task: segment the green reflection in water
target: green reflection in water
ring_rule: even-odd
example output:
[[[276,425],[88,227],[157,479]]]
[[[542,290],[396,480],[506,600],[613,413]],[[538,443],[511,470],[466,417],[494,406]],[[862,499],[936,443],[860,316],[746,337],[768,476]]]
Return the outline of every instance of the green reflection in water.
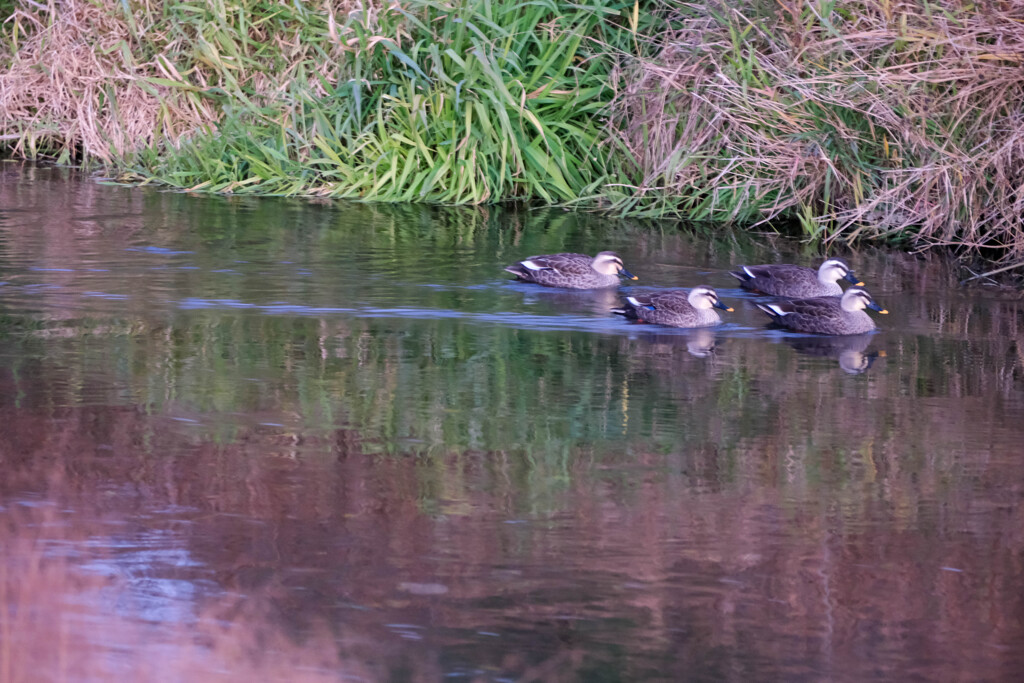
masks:
[[[858,269],[895,313],[883,320],[886,331],[850,346],[825,348],[767,331],[745,292],[726,291],[738,310],[721,330],[684,332],[628,324],[607,313],[617,302],[616,292],[567,292],[511,283],[500,266],[533,253],[617,249],[644,286],[708,284],[731,288],[725,269],[740,261],[812,261],[816,254],[780,253],[722,229],[682,233],[659,226],[562,212],[316,203],[293,200],[208,198],[68,181],[68,172],[31,168],[0,185],[5,207],[1,253],[7,358],[33,371],[16,373],[17,395],[52,406],[127,404],[170,417],[223,444],[256,424],[282,425],[299,434],[323,434],[339,428],[359,430],[368,449],[383,453],[511,452],[532,467],[543,467],[552,486],[562,486],[581,447],[603,466],[630,462],[639,451],[666,454],[665,469],[704,485],[726,486],[770,476],[779,481],[854,481],[877,469],[877,452],[899,452],[904,465],[938,449],[948,469],[976,439],[964,434],[945,435],[957,449],[936,448],[936,438],[959,425],[994,425],[1019,406],[1018,305],[951,296],[948,271],[888,253],[855,254]]]
[[[451,630],[439,646],[459,666],[486,662],[518,672],[570,641],[566,670],[588,676],[606,666],[643,679],[671,666],[785,679],[814,672],[898,670],[909,649],[889,645],[932,637],[928,626],[943,618],[936,653],[985,637],[999,623],[995,644],[1020,642],[1013,611],[1019,589],[1022,392],[1020,302],[956,291],[942,262],[869,250],[849,257],[892,313],[874,337],[832,347],[773,332],[723,270],[735,263],[816,260],[797,245],[753,243],[724,231],[691,236],[672,229],[556,212],[429,209],[192,197],[63,181],[64,172],[35,171],[0,180],[0,438],[1,492],[52,496],[54,515],[89,509],[75,548],[105,534],[139,548],[131,566],[181,580],[177,560],[148,556],[151,525],[197,562],[191,580],[270,599],[274,607],[264,626],[277,630],[282,613],[351,627],[358,637],[428,605],[433,625]],[[536,252],[618,250],[644,286],[711,284],[738,310],[720,330],[687,333],[629,324],[608,314],[614,293],[573,294],[509,283],[500,266]],[[4,526],[16,542],[35,547],[22,529],[64,530],[45,520]],[[866,614],[894,634],[917,629],[904,641],[862,635]],[[409,595],[408,586],[447,588],[445,595]],[[496,630],[503,639],[483,648],[478,630]],[[511,645],[535,655],[507,665]],[[52,595],[54,582],[44,576],[37,594]],[[124,529],[126,519],[139,524],[143,541]],[[955,672],[974,671],[969,655]],[[975,582],[963,591],[950,578]],[[864,366],[864,354],[886,350]]]

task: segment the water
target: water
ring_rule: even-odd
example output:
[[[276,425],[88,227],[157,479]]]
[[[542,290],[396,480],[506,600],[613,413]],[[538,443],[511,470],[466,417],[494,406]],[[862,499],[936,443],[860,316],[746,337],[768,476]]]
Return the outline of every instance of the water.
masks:
[[[726,680],[1018,680],[1024,673],[1024,397],[1021,300],[1004,292],[957,287],[955,270],[941,258],[870,249],[844,253],[890,316],[877,316],[881,332],[841,342],[774,331],[724,270],[737,263],[818,261],[798,244],[717,230],[704,233],[562,212],[367,206],[298,200],[214,198],[104,185],[70,171],[0,165],[0,637],[0,680],[547,681]],[[554,291],[510,282],[501,266],[537,252],[617,250],[640,280],[630,288],[710,283],[736,311],[716,330],[685,331],[638,325],[608,314],[615,293]]]

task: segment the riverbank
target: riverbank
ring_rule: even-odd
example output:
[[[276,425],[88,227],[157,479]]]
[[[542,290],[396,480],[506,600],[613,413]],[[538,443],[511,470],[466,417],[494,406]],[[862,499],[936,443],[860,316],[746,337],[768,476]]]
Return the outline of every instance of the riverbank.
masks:
[[[3,28],[0,85],[0,141],[7,155],[105,166],[121,178],[207,192],[303,195],[454,204],[529,201],[608,210],[619,214],[743,223],[796,222],[807,238],[827,241],[882,240],[920,247],[939,246],[1008,266],[1024,258],[1024,136],[1019,102],[1024,100],[1024,7],[935,1],[922,8],[881,0],[823,3],[573,4],[410,2],[388,6],[335,1],[327,6],[264,1],[135,3],[129,15],[120,2],[68,0],[57,8],[18,3]]]

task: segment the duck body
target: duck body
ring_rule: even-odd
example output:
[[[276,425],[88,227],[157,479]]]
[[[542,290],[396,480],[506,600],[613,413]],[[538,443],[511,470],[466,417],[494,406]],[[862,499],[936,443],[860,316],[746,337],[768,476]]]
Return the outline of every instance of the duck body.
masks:
[[[613,252],[605,251],[593,257],[584,254],[567,253],[533,256],[506,267],[505,270],[517,276],[519,280],[551,287],[560,287],[576,289],[599,289],[619,286],[620,277],[638,279],[624,268],[621,258]]]
[[[633,319],[645,322],[684,328],[704,327],[716,325],[722,321],[714,307],[731,312],[733,309],[722,303],[713,288],[703,285],[694,288],[688,292],[684,290],[669,290],[643,295],[633,295],[625,297],[623,308],[612,309],[612,312]]]
[[[870,308],[884,314],[886,310],[882,309],[861,286],[848,288],[841,298],[829,296],[798,299],[765,304],[756,304],[760,309],[770,316],[777,325],[796,331],[827,335],[848,335],[861,334],[875,330],[877,326],[864,309]]]
[[[838,283],[838,279],[844,279],[855,285],[861,285],[845,260],[838,258],[825,260],[817,270],[807,267],[788,264],[769,264],[749,266],[738,266],[738,270],[728,272],[740,281],[741,286],[747,289],[771,295],[795,298],[810,298],[824,296],[841,296],[843,291]]]

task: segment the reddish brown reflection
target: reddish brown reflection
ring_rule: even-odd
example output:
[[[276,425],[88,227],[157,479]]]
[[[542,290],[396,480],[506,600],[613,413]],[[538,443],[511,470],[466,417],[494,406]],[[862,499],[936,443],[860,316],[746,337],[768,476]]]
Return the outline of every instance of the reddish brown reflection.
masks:
[[[37,169],[37,175],[0,175],[0,358],[0,680],[520,680],[1016,680],[1024,675],[1024,515],[1022,301],[954,287],[948,262],[888,252],[856,254],[856,271],[892,312],[876,336],[834,344],[773,334],[741,291],[728,326],[690,333],[635,326],[602,314],[610,299],[523,290],[496,278],[507,258],[600,242],[620,250],[650,284],[725,284],[730,263],[774,260],[774,245],[742,250],[732,239],[622,228],[561,213],[525,230],[537,215],[368,207],[337,209],[298,202],[203,199],[81,182]]]
[[[152,426],[141,410],[100,408],[12,414],[8,407],[2,418],[2,590],[5,680],[21,680],[44,663],[57,680],[70,670],[95,676],[138,674],[157,663],[184,677],[211,675],[219,668],[284,680],[298,668],[308,680],[338,678],[434,680],[445,674],[476,671],[560,681],[611,666],[626,679],[696,677],[860,678],[891,675],[996,680],[1021,670],[1024,533],[1016,460],[994,453],[970,486],[947,489],[901,472],[881,452],[863,459],[857,486],[835,487],[832,501],[805,494],[806,479],[780,480],[794,454],[762,450],[763,467],[723,486],[726,455],[711,444],[664,454],[645,446],[572,450],[563,486],[530,486],[531,478],[553,478],[513,452],[370,455],[357,432],[340,430],[327,438],[252,427],[234,443],[221,445]],[[44,656],[50,643],[58,643],[56,658]]]

